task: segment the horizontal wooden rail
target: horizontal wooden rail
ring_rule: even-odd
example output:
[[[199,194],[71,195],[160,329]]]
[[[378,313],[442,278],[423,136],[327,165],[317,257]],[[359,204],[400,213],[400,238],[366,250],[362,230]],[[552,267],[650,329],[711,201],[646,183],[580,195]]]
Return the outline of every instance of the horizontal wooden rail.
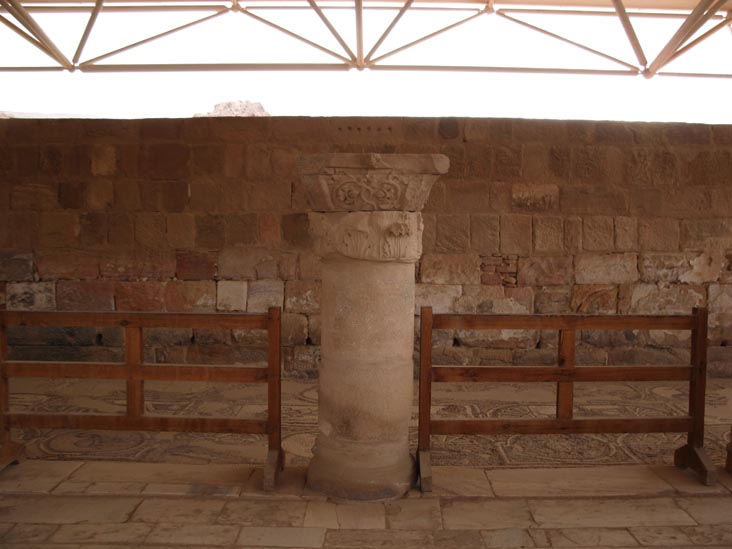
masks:
[[[692,316],[680,316],[676,315],[664,316],[639,315],[627,316],[591,316],[569,315],[469,315],[445,314],[433,316],[433,329],[496,330],[617,330],[691,330],[693,326]]]
[[[264,486],[267,491],[273,489],[278,472],[284,466],[284,456],[281,445],[281,389],[280,385],[281,341],[281,309],[271,307],[267,314],[112,313],[104,312],[44,312],[0,311],[0,469],[15,460],[23,447],[10,440],[10,427],[131,430],[266,434],[268,438],[268,449],[264,471]],[[144,364],[144,328],[165,328],[262,329],[267,331],[268,358],[266,367],[212,365]],[[242,383],[267,383],[267,420],[219,418],[162,417],[145,415],[144,381],[174,381]],[[126,413],[122,415],[98,415],[11,413],[9,409],[8,378],[34,378],[54,378],[107,379],[126,381],[127,391]],[[124,361],[119,363],[49,362],[8,360],[7,329],[11,326],[55,327],[118,327],[124,331]]]
[[[691,367],[675,366],[621,366],[579,367],[571,369],[556,367],[432,367],[432,382],[553,382],[572,381],[576,382],[613,381],[690,381],[693,371]]]
[[[542,419],[524,419],[506,420],[502,419],[460,420],[432,420],[430,424],[431,433],[436,435],[461,434],[588,434],[611,433],[659,433],[684,432],[690,429],[692,425],[691,417],[676,417],[674,418],[608,418],[556,419],[552,418]]]
[[[706,365],[707,311],[696,307],[690,315],[616,315],[612,316],[586,315],[487,315],[433,314],[431,307],[422,307],[421,312],[420,339],[418,467],[423,491],[431,491],[430,434],[450,435],[481,434],[557,434],[687,432],[687,444],[675,451],[675,463],[679,466],[693,468],[707,485],[714,482],[714,468],[703,451]],[[431,386],[433,382],[551,382],[557,384],[556,418],[518,419],[498,418],[474,420],[453,419],[447,420],[431,420]],[[557,330],[558,334],[557,366],[498,367],[484,366],[432,366],[432,334],[434,329],[452,330]],[[684,381],[689,383],[689,413],[682,417],[633,418],[574,418],[574,384],[580,382],[616,382],[620,381]],[[691,332],[691,360],[689,366],[620,366],[575,366],[577,332],[582,330],[683,330]]]

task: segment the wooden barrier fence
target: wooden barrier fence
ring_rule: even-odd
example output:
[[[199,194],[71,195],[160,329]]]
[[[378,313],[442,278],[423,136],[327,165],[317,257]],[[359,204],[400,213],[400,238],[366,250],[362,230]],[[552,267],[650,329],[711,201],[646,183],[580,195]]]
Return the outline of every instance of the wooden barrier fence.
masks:
[[[0,311],[0,470],[19,457],[23,446],[11,440],[10,431],[11,427],[196,432],[268,434],[268,449],[264,467],[264,490],[272,490],[285,461],[281,443],[281,389],[280,385],[281,309],[274,306],[265,314],[94,313]],[[268,368],[233,366],[146,364],[143,359],[143,328],[267,329],[268,343]],[[223,418],[188,418],[149,416],[145,412],[144,384],[145,380],[244,383],[267,383],[267,420]],[[103,415],[12,413],[9,408],[9,377],[105,379],[127,380],[126,415]],[[124,331],[124,363],[46,362],[17,361],[8,359],[7,329],[11,326],[61,327],[118,327]]]
[[[675,464],[680,467],[689,467],[698,473],[705,484],[714,483],[714,467],[703,451],[707,341],[707,309],[695,308],[689,316],[639,316],[527,315],[483,315],[433,314],[431,307],[421,307],[418,464],[422,491],[431,491],[430,435],[435,434],[557,434],[687,432],[687,443],[675,451]],[[557,382],[556,417],[543,419],[431,420],[431,386],[433,382]],[[549,367],[461,367],[432,365],[432,329],[492,330],[555,330],[559,332],[558,365]],[[615,381],[689,381],[688,416],[641,418],[573,418],[574,382],[610,382]],[[580,367],[575,365],[576,330],[647,330],[686,330],[691,332],[691,362],[689,366],[590,366]]]

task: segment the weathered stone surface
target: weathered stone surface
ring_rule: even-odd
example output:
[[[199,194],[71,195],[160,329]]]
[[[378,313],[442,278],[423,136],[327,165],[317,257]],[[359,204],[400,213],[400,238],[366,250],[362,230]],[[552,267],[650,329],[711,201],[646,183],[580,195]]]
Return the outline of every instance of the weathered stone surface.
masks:
[[[32,280],[33,272],[33,254],[13,251],[0,251],[0,281],[19,282]]]
[[[246,311],[247,296],[248,290],[246,281],[229,281],[223,280],[217,282],[217,291],[216,306],[217,310],[230,312],[241,311]]]
[[[637,281],[639,277],[637,262],[637,255],[630,253],[622,254],[605,254],[599,255],[589,254],[577,256],[575,260],[575,277],[577,284],[617,284]]]
[[[681,220],[681,249],[688,250],[725,249],[732,247],[732,221],[725,219],[691,219],[691,220]]]
[[[198,252],[190,251],[181,251],[176,254],[176,277],[180,280],[204,280],[213,279],[216,274],[217,267],[216,263],[217,257],[215,253]]]
[[[165,306],[168,311],[175,312],[210,312],[215,310],[216,300],[216,283],[212,280],[204,280],[202,281],[170,281],[165,287]]]
[[[110,311],[114,310],[114,282],[110,281],[58,281],[56,289],[56,301],[58,310],[73,311]]]
[[[42,212],[38,219],[38,236],[40,244],[45,247],[53,248],[72,247],[77,243],[80,233],[79,215],[71,212]]]
[[[618,290],[617,286],[607,285],[575,285],[572,290],[571,308],[573,312],[585,314],[613,314],[617,312]]]
[[[512,186],[511,197],[511,201],[514,211],[536,212],[557,211],[559,204],[559,187],[554,184],[537,183],[533,184],[517,183]]]
[[[534,217],[533,224],[534,250],[540,253],[557,253],[564,251],[564,221],[561,217],[551,216]]]
[[[300,314],[284,313],[282,316],[282,344],[286,346],[305,345],[308,334],[308,321],[307,316]]]
[[[641,314],[690,314],[692,308],[705,305],[706,297],[704,288],[700,286],[667,286],[651,284],[639,284],[633,287],[630,303],[630,312]]]
[[[732,284],[711,284],[708,289],[709,293],[709,309],[710,313],[732,313]]]
[[[170,247],[178,249],[193,248],[195,244],[195,236],[196,232],[194,215],[189,213],[171,213],[166,216],[166,231],[167,241]]]
[[[681,274],[679,280],[683,283],[696,284],[708,282],[713,282],[720,279],[725,262],[725,257],[721,250],[706,251],[690,259],[691,270]]]
[[[569,286],[549,286],[536,289],[534,302],[535,312],[538,314],[567,314],[570,310],[570,298],[571,290]]]
[[[614,217],[615,241],[615,249],[618,251],[632,251],[637,249],[638,237],[638,223],[637,218],[620,216],[622,217]]]
[[[115,285],[115,298],[116,310],[125,311],[162,311],[164,308],[165,288],[165,284],[156,282],[117,282]]]
[[[121,280],[148,279],[156,280],[173,278],[175,271],[175,257],[172,253],[150,250],[135,250],[135,252],[129,253],[124,252],[110,256],[102,257],[99,264],[100,273],[102,278]]]
[[[499,251],[500,247],[500,217],[496,215],[487,215],[475,214],[470,216],[470,248],[481,253],[495,253]]]
[[[532,247],[532,219],[530,215],[510,214],[500,216],[500,248],[502,253],[526,255],[530,254]]]
[[[6,288],[6,300],[8,310],[52,310],[56,308],[55,297],[55,286],[53,282],[42,282],[38,283],[30,282],[19,282],[17,283],[7,283]]]
[[[274,270],[273,277],[277,275],[277,255],[266,250],[246,248],[225,248],[219,253],[218,266],[219,276],[224,279],[241,280],[261,278],[260,274],[264,274],[264,270]]]
[[[437,215],[435,250],[439,252],[459,252],[467,250],[470,246],[470,217],[467,215]]]
[[[421,282],[431,284],[476,284],[480,283],[480,257],[473,254],[449,255],[451,254],[429,254],[422,258],[420,271],[421,275]]]
[[[298,166],[302,175],[302,181],[295,189],[295,193],[304,193],[306,202],[311,209],[317,211],[362,211],[385,210],[420,211],[424,206],[433,183],[439,175],[447,172],[449,161],[444,155],[402,155],[358,154],[334,154],[330,155],[313,155],[298,159]]]
[[[313,213],[309,214],[311,232],[317,243],[318,254],[324,257],[336,255],[350,258],[383,261],[414,262],[418,260],[422,253],[421,238],[423,226],[420,213],[390,211],[370,212],[353,212]]]
[[[573,264],[571,256],[535,256],[527,258],[519,258],[518,267],[518,284],[524,286],[550,286],[557,285],[561,286],[571,284],[573,280]]]
[[[285,286],[284,282],[277,280],[257,280],[249,283],[248,290],[247,311],[254,313],[266,313],[269,307],[282,307],[284,299],[284,290]]]
[[[589,251],[612,251],[614,247],[614,218],[607,216],[593,216],[584,218],[583,223],[583,229],[582,242],[584,250]]]
[[[415,314],[419,315],[421,306],[430,306],[433,310],[433,314],[440,314],[452,312],[455,300],[460,297],[462,290],[461,285],[429,284],[417,284],[415,288]]]
[[[303,313],[307,314],[320,312],[321,291],[321,284],[315,281],[291,280],[286,283],[285,290],[284,306],[286,311],[294,313]]]
[[[670,218],[641,218],[638,223],[638,237],[641,250],[656,251],[675,251],[679,249],[680,233],[679,220]]]

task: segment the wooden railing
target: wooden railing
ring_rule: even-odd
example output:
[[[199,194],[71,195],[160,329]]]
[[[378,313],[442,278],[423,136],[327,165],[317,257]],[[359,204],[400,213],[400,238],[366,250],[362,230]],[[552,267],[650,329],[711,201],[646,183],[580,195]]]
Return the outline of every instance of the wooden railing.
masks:
[[[23,447],[10,439],[11,427],[34,428],[94,429],[266,434],[268,438],[268,448],[264,469],[264,490],[272,490],[285,461],[281,445],[281,393],[280,382],[281,308],[270,308],[266,314],[101,313],[0,311],[0,469],[16,459]],[[144,328],[180,328],[265,329],[268,335],[268,367],[254,367],[193,365],[145,364],[143,358],[143,332]],[[267,420],[225,418],[192,418],[148,416],[145,412],[144,384],[146,380],[245,383],[267,383]],[[126,380],[126,415],[104,415],[13,413],[9,408],[9,377],[105,379]],[[40,362],[8,360],[7,329],[11,326],[62,327],[118,327],[124,331],[124,363]]]
[[[431,491],[430,434],[560,434],[676,432],[687,432],[687,443],[675,451],[675,465],[694,469],[706,485],[714,483],[714,468],[703,451],[707,340],[707,309],[695,308],[690,316],[486,315],[433,314],[431,307],[421,307],[418,462],[422,491]],[[555,330],[559,332],[558,365],[553,367],[441,367],[432,365],[432,329],[493,330]],[[555,418],[529,419],[431,420],[431,387],[433,382],[553,382],[557,383],[556,414]],[[688,415],[677,417],[637,418],[574,418],[574,382],[610,382],[614,381],[689,381]],[[686,330],[691,332],[691,362],[689,366],[575,366],[576,334],[577,330]]]

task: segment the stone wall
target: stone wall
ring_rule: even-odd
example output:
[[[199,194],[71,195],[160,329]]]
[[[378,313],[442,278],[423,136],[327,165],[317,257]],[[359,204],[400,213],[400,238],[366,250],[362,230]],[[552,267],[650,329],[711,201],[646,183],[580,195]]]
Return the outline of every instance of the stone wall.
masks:
[[[416,272],[418,305],[431,304],[436,311],[522,313],[688,313],[694,305],[710,307],[710,361],[716,374],[732,373],[732,217],[732,126],[478,119],[347,118],[198,118],[185,120],[0,120],[0,302],[9,309],[129,311],[264,311],[270,305],[283,305],[285,370],[292,375],[314,375],[319,357],[320,268],[309,237],[306,208],[291,197],[299,178],[294,162],[298,155],[319,152],[399,152],[442,153],[450,156],[451,170],[435,185],[424,213],[424,255]],[[443,363],[540,364],[555,361],[555,334],[513,332],[500,334],[438,333],[435,355]],[[262,334],[164,330],[148,334],[148,359],[163,362],[240,362],[264,358]],[[108,330],[59,329],[51,331],[17,331],[10,333],[14,357],[108,360],[119,356],[120,335]],[[688,359],[685,338],[659,333],[582,334],[581,363],[657,363]]]

